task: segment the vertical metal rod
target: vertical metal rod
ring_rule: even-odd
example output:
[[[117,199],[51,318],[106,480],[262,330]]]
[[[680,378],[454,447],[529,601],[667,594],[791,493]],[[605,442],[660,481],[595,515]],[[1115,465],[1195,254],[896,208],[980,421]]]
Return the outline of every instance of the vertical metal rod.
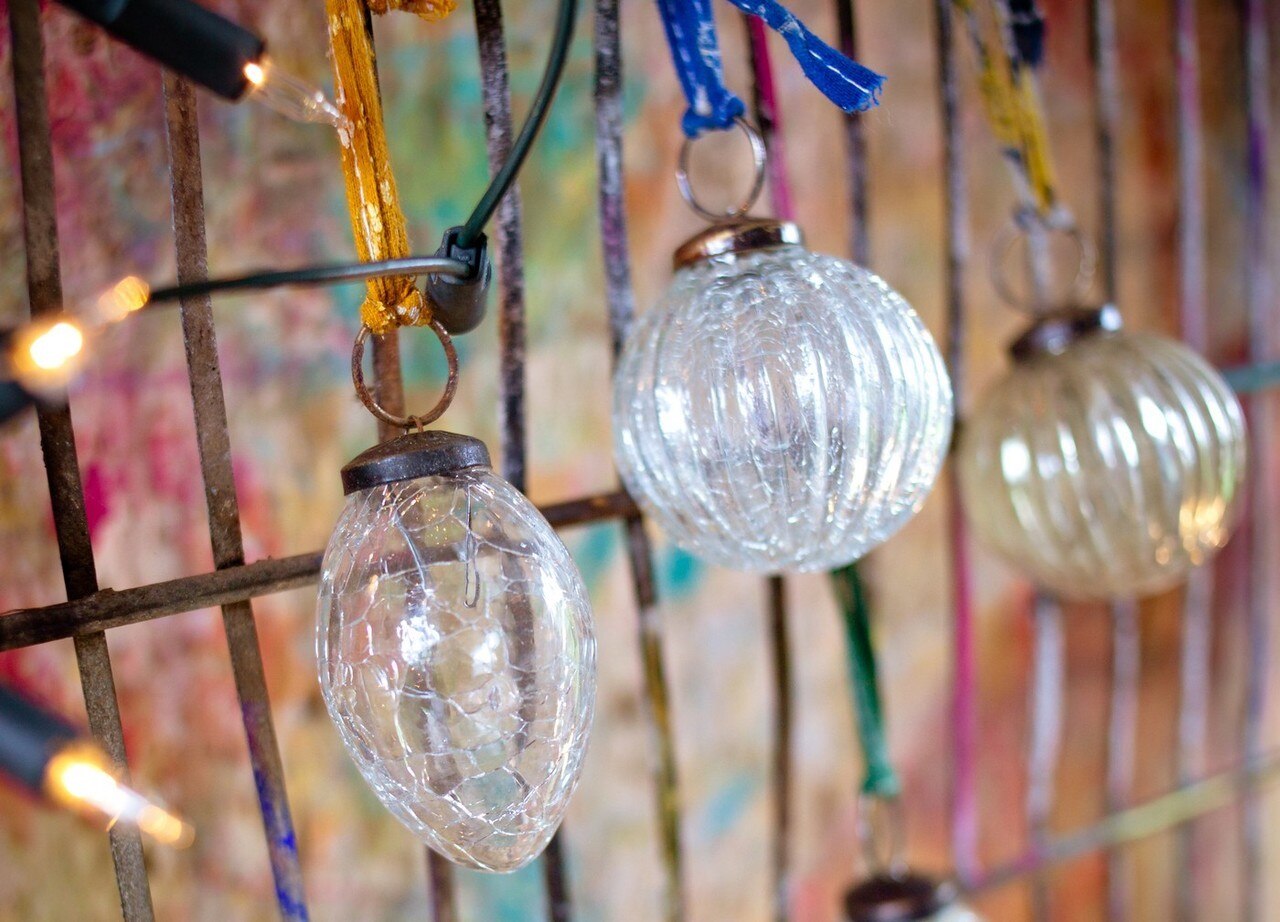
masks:
[[[1179,286],[1178,293],[1181,336],[1193,349],[1207,356],[1210,347],[1206,305],[1205,207],[1203,129],[1195,0],[1173,0],[1173,51],[1176,93],[1175,120],[1178,195],[1177,234]],[[1205,565],[1190,573],[1182,604],[1176,766],[1177,785],[1188,785],[1204,774],[1207,745],[1207,704],[1210,691],[1213,569]],[[1196,916],[1197,897],[1196,823],[1188,821],[1175,832],[1175,918],[1180,922],[1191,922]]]
[[[779,922],[785,922],[789,915],[789,842],[791,833],[792,765],[792,729],[795,706],[792,684],[791,648],[787,627],[786,586],[782,575],[766,577],[768,639],[775,699],[772,780],[774,815],[772,844],[774,891],[773,895],[774,915]],[[768,45],[768,30],[758,17],[743,14],[752,73],[754,116],[768,150],[768,174],[772,208],[778,218],[791,221],[794,217],[781,113]]]
[[[55,313],[63,309],[52,150],[44,75],[44,47],[38,0],[10,0],[9,13],[22,198],[24,243],[30,308],[33,315]],[[69,601],[93,594],[98,588],[69,406],[39,410],[38,424],[65,587]],[[105,633],[96,633],[75,637],[74,645],[90,730],[112,759],[127,772],[127,764],[118,702]],[[123,915],[127,922],[146,922],[154,918],[141,841],[137,829],[116,827],[108,835]]]
[[[1118,121],[1119,97],[1114,0],[1090,0],[1090,43],[1095,95],[1095,146],[1099,223],[1099,243],[1103,298],[1113,304],[1118,296],[1118,270],[1115,138]],[[1113,650],[1109,704],[1105,804],[1112,813],[1130,804],[1133,786],[1141,652],[1136,603],[1128,599],[1110,604]],[[1129,865],[1124,847],[1107,851],[1107,900],[1110,919],[1120,922],[1127,917]]]
[[[526,487],[525,359],[525,316],[522,219],[518,184],[505,194],[496,214],[496,231],[500,301],[498,323],[501,357],[500,400],[501,460],[503,476],[522,492]],[[491,173],[498,171],[509,156],[513,133],[508,69],[501,0],[476,0],[474,13],[482,77],[488,159]],[[542,858],[548,913],[551,922],[568,922],[572,917],[571,890],[561,828],[550,842]],[[517,650],[515,655],[532,656],[532,651]]]
[[[1110,300],[1117,296],[1117,243],[1115,127],[1118,123],[1119,91],[1116,58],[1116,36],[1114,0],[1090,0],[1090,48],[1095,84],[1095,147],[1098,177],[1098,235],[1102,285],[1105,297]]]
[[[1131,599],[1112,602],[1109,610],[1112,630],[1112,685],[1109,703],[1105,803],[1108,813],[1115,813],[1130,805],[1135,775],[1141,640],[1136,602]],[[1119,847],[1108,851],[1107,901],[1109,921],[1118,922],[1128,917],[1130,904],[1129,865],[1126,849]]]
[[[865,124],[861,113],[854,112],[844,115],[846,142],[846,165],[850,187],[850,246],[854,261],[863,266],[870,264],[869,208],[867,172],[867,146]],[[857,18],[853,0],[836,0],[838,46],[842,53],[856,60],[858,55],[858,41]]]
[[[293,828],[251,603],[244,601],[222,606],[223,620],[267,842],[281,917],[295,921],[308,919],[295,833]],[[202,296],[182,300],[181,314],[199,454],[215,565],[218,569],[244,564],[244,552],[232,466],[226,411],[210,297]],[[207,249],[196,101],[191,84],[167,72],[164,77],[167,143],[170,160],[172,210],[175,235],[177,275],[180,285],[207,279]]]
[[[953,861],[962,884],[977,879],[979,873],[976,756],[977,717],[975,645],[968,536],[959,497],[958,481],[954,463],[948,465],[948,531],[951,571],[954,638],[951,717],[953,780],[951,817]],[[968,205],[962,157],[959,91],[951,0],[935,0],[936,41],[944,158],[947,327],[946,361],[956,401],[958,427],[962,416],[964,384],[964,273],[970,250]]]
[[[622,132],[623,122],[622,63],[619,33],[619,0],[595,0],[595,71],[594,88],[600,225],[612,352],[615,362],[634,317],[624,200]],[[626,519],[625,536],[638,612],[638,628],[647,710],[657,755],[654,764],[658,824],[664,877],[663,920],[677,922],[686,917],[676,755],[650,543],[640,516]]]
[[[1029,705],[1030,731],[1027,755],[1028,784],[1025,809],[1033,853],[1042,853],[1050,839],[1050,820],[1055,794],[1057,766],[1061,749],[1065,656],[1061,606],[1057,600],[1037,590],[1033,605],[1033,658]],[[1033,917],[1046,920],[1050,915],[1048,884],[1041,876],[1032,880]]]
[[[1245,203],[1245,294],[1249,335],[1249,360],[1257,363],[1273,358],[1273,328],[1267,179],[1270,123],[1268,21],[1266,0],[1246,0],[1242,3],[1247,134],[1247,191]],[[1250,764],[1262,754],[1270,636],[1268,619],[1273,558],[1270,526],[1277,505],[1270,474],[1275,448],[1273,403],[1265,393],[1249,398],[1253,463],[1250,475],[1249,579],[1246,587],[1248,654],[1241,755]],[[1272,915],[1263,904],[1263,880],[1266,870],[1263,861],[1263,820],[1256,783],[1249,779],[1244,787],[1241,805],[1243,859],[1244,921],[1257,922]]]

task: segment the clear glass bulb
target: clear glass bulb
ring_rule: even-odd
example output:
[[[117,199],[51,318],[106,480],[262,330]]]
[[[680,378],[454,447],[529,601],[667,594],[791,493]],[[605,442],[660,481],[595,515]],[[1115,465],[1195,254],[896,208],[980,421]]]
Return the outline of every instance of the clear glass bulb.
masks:
[[[590,607],[579,573],[551,526],[521,493],[484,466],[384,484],[351,493],[324,556],[318,612],[317,651],[323,697],[344,743],[368,783],[390,811],[433,849],[460,865],[491,871],[513,871],[533,860],[552,838],[578,780],[592,721],[595,693],[595,645]]]
[[[1098,332],[1074,341],[1059,354],[1040,354],[1021,362],[986,394],[964,428],[957,458],[967,512],[980,539],[1041,584],[1067,597],[1094,598],[1148,594],[1173,586],[1226,542],[1244,484],[1247,442],[1241,405],[1220,374],[1184,345],[1158,335]]]
[[[920,508],[934,481],[947,449],[952,425],[952,396],[949,380],[935,344],[914,309],[880,278],[853,264],[791,244],[703,259],[678,270],[661,303],[638,320],[625,346],[615,380],[613,419],[617,461],[627,489],[678,545],[709,561],[732,568],[767,572],[828,569],[851,562],[891,536]]]

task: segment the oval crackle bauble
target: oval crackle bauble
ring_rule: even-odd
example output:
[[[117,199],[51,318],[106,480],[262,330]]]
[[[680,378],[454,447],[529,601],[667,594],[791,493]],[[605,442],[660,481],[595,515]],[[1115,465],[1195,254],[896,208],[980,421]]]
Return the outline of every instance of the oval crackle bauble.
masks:
[[[513,871],[532,861],[552,838],[578,780],[592,720],[595,694],[595,641],[586,590],[566,549],[539,511],[516,489],[489,470],[487,453],[478,441],[446,432],[410,434],[370,450],[343,469],[349,497],[323,559],[317,630],[317,652],[323,697],[347,750],[384,806],[428,845],[457,864],[490,871]]]

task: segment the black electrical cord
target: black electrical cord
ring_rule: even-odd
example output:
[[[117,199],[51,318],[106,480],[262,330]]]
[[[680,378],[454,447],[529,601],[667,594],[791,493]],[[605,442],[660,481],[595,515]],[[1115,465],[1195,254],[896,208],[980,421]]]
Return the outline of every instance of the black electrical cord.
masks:
[[[458,235],[458,245],[465,248],[473,246],[479,239],[482,231],[523,165],[534,140],[546,117],[562,76],[574,30],[579,0],[561,0],[557,16],[556,27],[546,69],[523,126],[512,146],[509,156],[492,180]]]
[[[184,285],[164,287],[152,291],[146,302],[147,306],[221,292],[265,290],[278,287],[322,285],[399,275],[416,275],[425,273],[464,277],[473,270],[464,263],[450,258],[434,256],[414,256],[373,262],[321,265],[292,270],[261,271],[239,276],[210,279]]]

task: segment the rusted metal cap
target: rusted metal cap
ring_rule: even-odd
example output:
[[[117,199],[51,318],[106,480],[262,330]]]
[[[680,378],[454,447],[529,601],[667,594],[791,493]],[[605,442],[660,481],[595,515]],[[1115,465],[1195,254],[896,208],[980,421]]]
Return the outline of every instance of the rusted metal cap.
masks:
[[[769,218],[751,218],[747,217],[713,225],[695,235],[677,248],[673,258],[673,267],[677,270],[707,259],[786,245],[804,245],[803,233],[796,224]]]
[[[1072,308],[1052,312],[1041,317],[1011,344],[1009,351],[1015,361],[1025,361],[1041,355],[1058,355],[1065,351],[1075,341],[1093,334],[1119,331],[1122,325],[1120,313],[1114,305],[1105,305],[1096,309]]]
[[[436,430],[409,433],[372,447],[359,455],[342,468],[341,475],[345,495],[387,483],[454,473],[467,468],[491,465],[490,456],[484,443],[473,437]]]
[[[938,880],[920,875],[907,873],[900,875],[879,874],[860,883],[845,894],[844,909],[846,922],[914,922],[925,919],[950,905],[957,897],[956,887],[951,882]]]

